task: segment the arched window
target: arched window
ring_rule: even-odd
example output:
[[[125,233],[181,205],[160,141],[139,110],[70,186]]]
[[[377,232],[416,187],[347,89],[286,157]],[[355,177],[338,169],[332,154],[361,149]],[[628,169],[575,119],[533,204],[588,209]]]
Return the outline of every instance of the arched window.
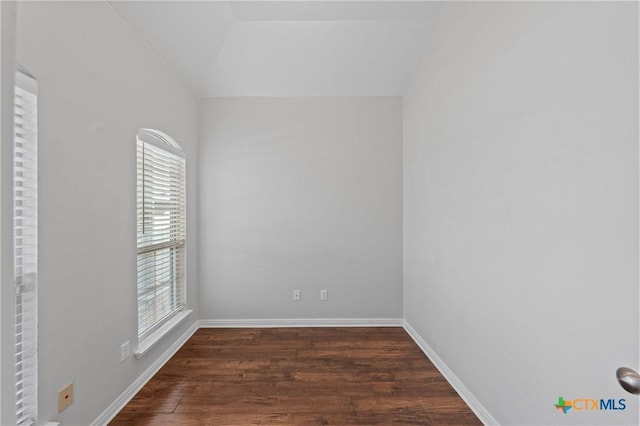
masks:
[[[137,272],[138,338],[142,341],[185,307],[186,301],[185,277],[186,233],[186,168],[184,151],[173,139],[161,132],[149,129],[141,129],[137,135]]]

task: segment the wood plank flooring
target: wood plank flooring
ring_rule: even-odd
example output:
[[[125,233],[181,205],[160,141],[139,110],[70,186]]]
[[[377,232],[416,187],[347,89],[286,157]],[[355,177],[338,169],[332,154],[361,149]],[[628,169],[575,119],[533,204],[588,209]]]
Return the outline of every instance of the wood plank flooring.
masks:
[[[275,328],[271,329],[200,329],[147,384],[112,421],[111,425],[422,425],[475,425],[482,424],[402,328]]]

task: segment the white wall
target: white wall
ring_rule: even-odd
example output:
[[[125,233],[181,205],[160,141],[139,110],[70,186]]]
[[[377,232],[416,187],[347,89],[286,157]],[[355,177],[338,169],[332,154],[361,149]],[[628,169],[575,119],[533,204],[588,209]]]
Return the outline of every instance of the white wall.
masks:
[[[140,360],[130,359],[120,364],[120,343],[130,339],[134,348],[137,335],[136,300],[136,241],[135,208],[136,162],[135,139],[138,128],[147,127],[166,132],[184,147],[188,162],[188,298],[193,308],[197,299],[196,245],[197,101],[106,2],[37,3],[25,2],[18,5],[17,34],[17,58],[39,81],[40,226],[39,339],[39,405],[40,423],[56,418],[66,424],[88,424],[122,393],[196,318],[197,313]],[[57,391],[70,380],[75,381],[75,403],[57,416]]]
[[[402,297],[401,102],[398,97],[378,98],[216,98],[201,100],[200,123],[200,239],[201,267],[200,312],[203,319],[346,318],[400,318]],[[292,302],[292,289],[302,289],[302,301]],[[329,289],[329,301],[320,303],[320,289]]]
[[[615,381],[615,368],[624,365],[638,367],[638,13],[636,3],[483,3],[446,3],[433,29],[419,65],[404,97],[404,313],[406,321],[413,326],[485,407],[501,424],[638,424],[638,398],[624,392]],[[560,412],[552,406],[559,398],[627,398],[628,410],[618,412]]]

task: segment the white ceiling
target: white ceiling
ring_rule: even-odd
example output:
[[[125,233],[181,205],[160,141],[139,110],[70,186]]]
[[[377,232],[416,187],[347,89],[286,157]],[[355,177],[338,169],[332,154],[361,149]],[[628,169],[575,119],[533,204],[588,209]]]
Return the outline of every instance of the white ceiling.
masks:
[[[239,96],[377,96],[401,95],[423,45],[432,18],[440,3],[424,1],[264,1],[112,1],[111,5],[181,77],[198,97]]]

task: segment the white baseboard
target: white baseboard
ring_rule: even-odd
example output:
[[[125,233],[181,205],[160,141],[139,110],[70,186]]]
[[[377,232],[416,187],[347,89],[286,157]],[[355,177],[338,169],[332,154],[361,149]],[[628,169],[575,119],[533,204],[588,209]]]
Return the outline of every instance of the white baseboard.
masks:
[[[188,340],[199,328],[199,324],[196,320],[186,332],[181,336],[144,372],[92,423],[92,426],[98,426],[107,425],[126,405],[142,388]]]
[[[199,324],[201,328],[270,328],[293,327],[403,327],[403,320],[399,318],[362,318],[352,319],[348,319],[218,319],[200,320]]]
[[[497,421],[489,412],[475,397],[471,392],[461,381],[420,335],[411,326],[407,321],[404,321],[404,329],[410,336],[425,354],[444,377],[470,408],[483,424],[488,425],[500,425]]]

